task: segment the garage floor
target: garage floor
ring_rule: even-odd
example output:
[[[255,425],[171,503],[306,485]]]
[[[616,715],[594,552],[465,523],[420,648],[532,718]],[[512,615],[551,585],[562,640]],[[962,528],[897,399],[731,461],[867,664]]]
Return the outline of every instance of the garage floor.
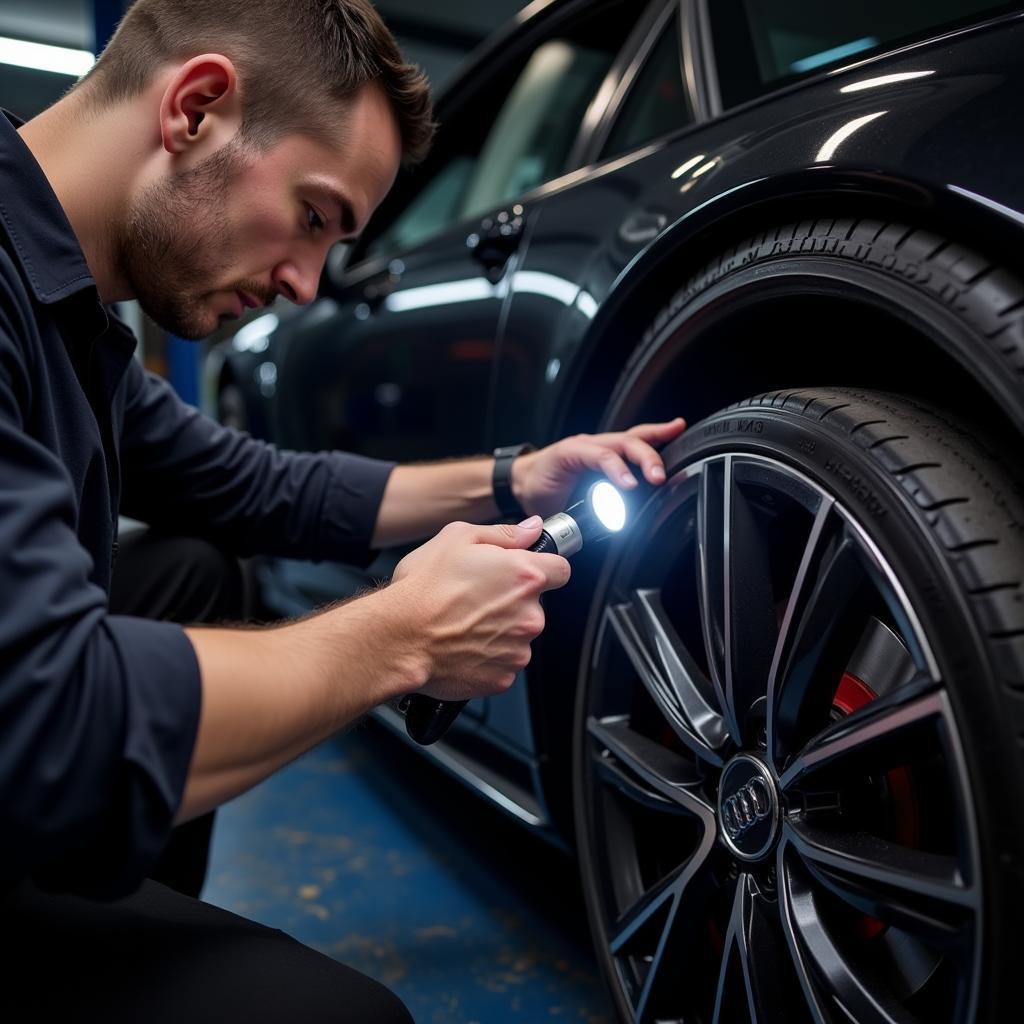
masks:
[[[496,1024],[563,1020],[591,1024],[611,1024],[612,1018],[591,953],[574,862],[483,805],[380,728],[369,726],[327,743],[219,812],[205,900],[285,931],[304,942],[388,984],[406,1003],[418,1024]]]

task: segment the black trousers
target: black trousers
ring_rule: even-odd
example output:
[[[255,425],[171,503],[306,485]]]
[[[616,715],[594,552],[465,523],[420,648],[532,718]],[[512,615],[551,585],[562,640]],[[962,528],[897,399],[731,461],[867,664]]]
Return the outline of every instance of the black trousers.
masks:
[[[105,904],[75,896],[43,894],[28,881],[0,897],[0,1018],[7,1024],[51,1019],[130,1024],[241,1022],[252,1024],[355,1022],[374,1024],[411,1024],[412,1019],[403,1004],[383,986],[280,933],[194,899],[205,877],[212,814],[176,829],[151,879],[130,897]],[[183,622],[239,621],[243,616],[243,584],[239,565],[202,541],[143,534],[123,540],[112,587],[111,609],[118,613]]]

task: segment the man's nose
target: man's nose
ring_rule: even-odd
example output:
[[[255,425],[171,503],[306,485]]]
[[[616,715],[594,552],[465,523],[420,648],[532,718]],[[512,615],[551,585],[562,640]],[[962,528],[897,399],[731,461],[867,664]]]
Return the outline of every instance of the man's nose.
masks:
[[[305,264],[287,262],[280,264],[275,270],[273,277],[274,284],[278,292],[291,302],[302,306],[313,301],[317,295],[322,262],[314,266],[311,260]]]

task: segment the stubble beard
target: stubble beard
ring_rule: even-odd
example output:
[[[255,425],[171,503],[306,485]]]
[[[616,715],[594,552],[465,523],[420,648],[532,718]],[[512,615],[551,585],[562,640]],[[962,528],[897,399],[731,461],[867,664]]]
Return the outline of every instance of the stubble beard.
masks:
[[[231,289],[229,284],[213,290],[232,247],[225,198],[230,181],[239,163],[238,155],[226,148],[179,177],[154,184],[143,193],[128,212],[115,246],[119,268],[145,313],[160,327],[182,338],[199,341],[218,327],[220,318],[210,307],[210,299],[216,290]]]

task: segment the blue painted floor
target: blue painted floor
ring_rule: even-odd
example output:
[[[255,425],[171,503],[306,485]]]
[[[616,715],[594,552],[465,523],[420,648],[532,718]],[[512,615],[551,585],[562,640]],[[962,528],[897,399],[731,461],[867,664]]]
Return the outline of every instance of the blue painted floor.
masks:
[[[314,751],[219,812],[204,900],[277,928],[387,984],[405,1001],[418,1024],[493,1024],[565,1021],[610,1024],[613,1020],[590,949],[574,862],[485,806],[378,727],[364,727]]]

